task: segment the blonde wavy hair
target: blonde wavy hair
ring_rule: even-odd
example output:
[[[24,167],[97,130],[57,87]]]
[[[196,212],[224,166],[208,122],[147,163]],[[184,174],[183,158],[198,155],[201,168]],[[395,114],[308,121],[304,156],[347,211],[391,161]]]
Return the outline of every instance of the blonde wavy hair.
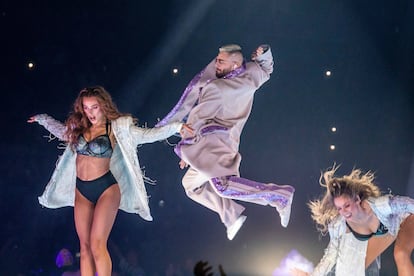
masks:
[[[355,200],[359,198],[362,201],[370,197],[377,197],[381,196],[381,192],[374,182],[374,173],[370,172],[363,173],[360,169],[353,169],[350,174],[340,177],[334,176],[339,166],[334,164],[333,167],[321,173],[321,176],[319,182],[321,186],[326,188],[325,194],[318,199],[309,202],[308,205],[311,211],[311,217],[317,223],[317,228],[322,234],[326,234],[328,230],[328,226],[333,220],[339,216],[337,209],[334,204],[334,199],[339,196],[346,195]]]
[[[84,111],[83,104],[83,98],[88,97],[96,97],[97,100],[107,120],[111,121],[116,119],[122,116],[132,116],[129,114],[120,112],[113,101],[111,95],[101,86],[93,86],[82,89],[79,93],[73,104],[73,107],[65,123],[67,127],[65,135],[68,141],[71,146],[75,145],[78,141],[80,135],[90,128],[92,124],[89,120]],[[135,123],[138,121],[134,118],[133,118]]]

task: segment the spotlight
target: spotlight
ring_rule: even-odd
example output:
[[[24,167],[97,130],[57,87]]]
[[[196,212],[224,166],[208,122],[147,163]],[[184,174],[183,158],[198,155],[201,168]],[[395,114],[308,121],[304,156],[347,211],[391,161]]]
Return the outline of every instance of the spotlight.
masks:
[[[331,76],[332,72],[329,70],[328,69],[325,73],[326,76],[329,77]]]
[[[331,144],[333,145],[330,145],[330,150],[332,151],[336,149],[335,145]]]
[[[28,62],[27,65],[26,65],[29,70],[33,70],[35,66],[36,65],[32,62]]]
[[[331,130],[332,132],[336,132],[337,130],[337,128],[336,127],[332,127]]]

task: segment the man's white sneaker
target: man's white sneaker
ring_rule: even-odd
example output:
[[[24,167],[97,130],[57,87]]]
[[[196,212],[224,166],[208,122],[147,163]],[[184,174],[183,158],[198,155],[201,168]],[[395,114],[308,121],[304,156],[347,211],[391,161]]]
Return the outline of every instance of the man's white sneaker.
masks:
[[[248,216],[242,215],[232,224],[232,225],[227,228],[227,236],[229,240],[233,240],[233,239],[245,221],[247,217]]]

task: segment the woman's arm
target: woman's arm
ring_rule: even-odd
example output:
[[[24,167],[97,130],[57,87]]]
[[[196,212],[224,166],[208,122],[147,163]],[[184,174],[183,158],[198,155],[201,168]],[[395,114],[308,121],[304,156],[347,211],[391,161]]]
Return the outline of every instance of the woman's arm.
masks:
[[[336,263],[337,257],[339,252],[338,247],[339,249],[339,239],[331,239],[326,249],[325,250],[324,255],[314,270],[311,274],[313,276],[320,276],[327,275],[332,269]]]
[[[345,224],[341,218],[337,218],[329,224],[328,229],[329,229],[330,241],[326,249],[325,250],[324,255],[320,261],[311,274],[313,276],[319,276],[327,275],[332,269],[336,264],[339,253],[340,255],[339,249],[341,237],[342,237],[345,231]]]
[[[130,126],[130,132],[132,137],[136,144],[140,144],[151,143],[156,141],[163,140],[175,134],[180,132],[184,124],[179,122],[174,122],[161,127],[153,128],[145,128],[134,126]]]
[[[397,214],[405,213],[409,213],[414,214],[414,199],[411,198],[406,196],[390,196],[389,203],[393,214],[394,213],[399,213]]]
[[[46,114],[38,114],[29,118],[27,122],[32,123],[36,122],[40,125],[41,125],[53,135],[57,137],[59,139],[64,141],[65,140],[64,135],[66,131],[66,126],[61,122]]]

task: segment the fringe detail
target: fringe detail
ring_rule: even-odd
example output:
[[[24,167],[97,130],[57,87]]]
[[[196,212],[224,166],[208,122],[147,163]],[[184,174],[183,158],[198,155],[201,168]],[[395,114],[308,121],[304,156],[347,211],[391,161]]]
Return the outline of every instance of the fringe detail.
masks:
[[[48,142],[50,142],[56,139],[57,139],[59,138],[51,133],[47,134],[49,135],[44,135],[43,137],[48,139]]]
[[[141,167],[142,176],[145,184],[146,183],[152,185],[156,185],[156,183],[157,181],[153,179],[149,178],[151,177],[146,176],[145,166]]]

